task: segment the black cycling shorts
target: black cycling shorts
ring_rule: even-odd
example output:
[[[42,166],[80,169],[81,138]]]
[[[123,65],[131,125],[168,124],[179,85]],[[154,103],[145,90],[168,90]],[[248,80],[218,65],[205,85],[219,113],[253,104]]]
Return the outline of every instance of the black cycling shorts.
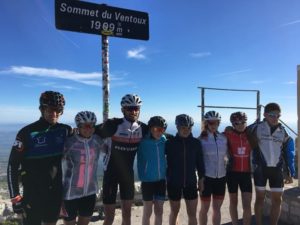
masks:
[[[198,196],[197,190],[198,191],[196,186],[180,187],[176,186],[172,186],[172,185],[167,183],[167,187],[168,195],[169,200],[175,201],[179,201],[182,197],[182,195],[185,200],[193,200],[197,198]]]
[[[210,201],[212,195],[214,199],[224,199],[226,186],[226,177],[219,178],[215,178],[205,177],[204,180],[204,189],[200,196],[201,200],[206,201]]]
[[[151,182],[142,182],[141,185],[143,200],[145,201],[160,200],[164,201],[166,198],[166,181],[164,180],[159,180],[161,181]]]
[[[39,225],[43,223],[53,223],[58,220],[62,201],[62,180],[61,176],[56,176],[49,184],[48,181],[47,176],[29,175],[28,174],[23,177],[23,201],[22,201],[25,206],[26,218],[24,218],[23,223],[25,225]]]
[[[67,217],[64,217],[65,222],[66,221],[70,221],[75,220],[77,216],[85,217],[89,217],[92,216],[95,206],[96,200],[96,196],[95,194],[84,197],[70,200],[64,200],[64,205],[67,215]]]
[[[238,191],[238,187],[240,187],[241,192],[247,192],[252,193],[252,188],[251,173],[244,172],[240,172],[228,171],[226,177],[227,175],[227,185],[229,193],[237,193]]]
[[[116,203],[116,199],[118,188],[119,185],[120,193],[120,199],[123,200],[133,200],[134,196],[134,175],[133,173],[129,174],[127,172],[128,176],[127,175],[126,178],[110,173],[107,171],[104,172],[103,183],[103,204],[114,204]]]
[[[269,181],[269,184],[271,191],[276,192],[283,192],[284,183],[283,180],[283,172],[281,168],[273,167],[269,167],[257,166],[254,171],[254,182],[257,190],[259,190],[264,191],[266,186],[267,180]]]

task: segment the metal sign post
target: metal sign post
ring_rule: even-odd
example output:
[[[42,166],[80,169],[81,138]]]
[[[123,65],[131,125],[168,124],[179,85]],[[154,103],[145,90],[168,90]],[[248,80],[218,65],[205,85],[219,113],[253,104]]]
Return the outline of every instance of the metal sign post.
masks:
[[[149,18],[147,13],[138,11],[131,10],[108,6],[104,4],[98,4],[81,1],[67,0],[55,0],[55,25],[57,29],[79,32],[102,35],[102,83],[103,105],[103,121],[107,120],[109,116],[109,51],[108,36],[145,40],[149,40]]]
[[[297,105],[298,123],[298,134],[300,134],[300,102],[300,70],[300,65],[298,65],[297,68]],[[299,172],[300,166],[299,167],[300,163],[300,140],[298,136],[296,138],[296,148],[298,159],[298,186],[300,189],[300,170]]]
[[[109,115],[109,47],[108,36],[102,35],[102,86],[103,106],[103,122],[104,122],[108,119]]]

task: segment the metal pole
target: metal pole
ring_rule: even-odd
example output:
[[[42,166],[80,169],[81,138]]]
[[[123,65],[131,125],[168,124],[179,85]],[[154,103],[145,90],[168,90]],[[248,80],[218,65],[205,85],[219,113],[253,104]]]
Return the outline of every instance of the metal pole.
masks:
[[[257,118],[259,122],[261,119],[261,113],[260,98],[260,91],[257,91]]]
[[[109,47],[108,36],[102,35],[102,85],[103,105],[103,122],[104,122],[108,119],[109,115]]]
[[[297,105],[298,123],[298,135],[300,134],[300,102],[300,97],[299,99],[300,93],[300,65],[298,65],[297,68]],[[298,167],[298,186],[300,189],[300,174],[299,170],[300,166],[300,150],[299,152],[300,144],[300,140],[298,136],[297,135],[296,140],[296,149],[298,157],[298,163],[297,161]]]
[[[205,98],[204,94],[205,96],[205,89],[203,88],[201,88],[201,123],[203,121],[204,115],[205,102],[204,98]]]

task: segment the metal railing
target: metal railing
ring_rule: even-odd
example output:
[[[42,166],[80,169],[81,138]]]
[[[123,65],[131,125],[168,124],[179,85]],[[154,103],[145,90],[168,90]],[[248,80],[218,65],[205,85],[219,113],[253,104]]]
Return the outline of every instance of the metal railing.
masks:
[[[261,119],[261,108],[264,107],[264,106],[260,104],[260,91],[258,90],[237,89],[229,89],[219,88],[201,87],[197,87],[201,89],[201,105],[197,106],[200,107],[201,107],[201,117],[202,121],[205,113],[205,108],[215,108],[234,109],[239,109],[256,110],[257,120],[260,121]],[[205,90],[227,91],[236,92],[256,92],[256,107],[250,107],[232,106],[225,106],[209,105],[205,105]],[[280,122],[294,134],[297,136],[299,135],[293,130],[293,129],[280,119],[279,120]]]
[[[231,89],[217,88],[201,87],[197,87],[201,89],[201,105],[197,106],[200,107],[201,107],[201,119],[203,120],[204,115],[205,111],[205,108],[218,108],[237,109],[245,109],[256,110],[257,117],[260,121],[261,115],[260,94],[260,92],[259,90],[255,90],[237,89]],[[236,92],[256,92],[256,107],[250,107],[232,106],[221,106],[205,105],[205,90],[227,91]]]

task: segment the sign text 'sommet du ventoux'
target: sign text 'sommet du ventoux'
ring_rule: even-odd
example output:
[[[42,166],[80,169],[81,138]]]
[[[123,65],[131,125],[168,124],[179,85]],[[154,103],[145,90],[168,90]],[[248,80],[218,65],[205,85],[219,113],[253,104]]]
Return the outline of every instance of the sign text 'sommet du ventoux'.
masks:
[[[55,24],[57,29],[88,33],[111,36],[134,39],[149,40],[149,18],[148,13],[113,7],[102,4],[98,4],[81,1],[69,0],[55,0]]]

